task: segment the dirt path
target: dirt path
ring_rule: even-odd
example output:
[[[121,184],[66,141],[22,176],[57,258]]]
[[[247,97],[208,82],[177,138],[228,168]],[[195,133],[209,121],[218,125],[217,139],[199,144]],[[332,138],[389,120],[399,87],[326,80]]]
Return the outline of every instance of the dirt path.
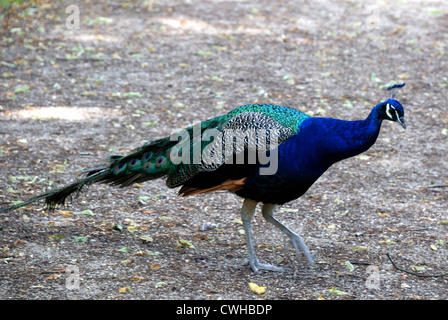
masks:
[[[16,7],[7,13],[3,8],[0,35],[0,207],[74,180],[73,171],[102,162],[109,154],[124,153],[148,141],[247,103],[261,102],[292,106],[313,115],[353,120],[366,117],[374,105],[388,97],[385,88],[392,81],[407,83],[399,98],[406,110],[407,130],[386,122],[375,146],[363,155],[335,165],[301,198],[278,209],[278,219],[301,233],[318,263],[317,271],[310,272],[304,260],[298,262],[285,238],[258,216],[254,224],[255,241],[261,259],[288,268],[289,272],[253,274],[246,262],[245,244],[238,219],[241,200],[227,192],[182,199],[160,181],[126,189],[95,186],[64,210],[46,213],[38,205],[0,216],[0,299],[448,299],[447,277],[422,278],[396,271],[385,254],[389,253],[399,267],[422,274],[448,273],[448,192],[448,98],[448,7],[439,1],[303,1],[157,1],[115,2],[93,1],[79,5],[80,29],[66,29],[68,1],[59,6],[47,4]],[[372,290],[366,287],[368,265],[378,266],[379,281]],[[267,288],[263,295],[257,295],[249,289],[249,281]],[[79,284],[70,280],[67,270],[79,272]],[[202,231],[203,224],[214,226]]]

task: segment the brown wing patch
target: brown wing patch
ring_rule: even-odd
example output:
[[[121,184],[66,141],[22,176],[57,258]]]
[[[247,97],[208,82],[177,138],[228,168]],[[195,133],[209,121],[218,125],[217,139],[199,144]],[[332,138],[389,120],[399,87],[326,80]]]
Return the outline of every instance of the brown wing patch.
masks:
[[[246,178],[241,178],[243,179],[235,180],[227,180],[218,185],[206,188],[194,188],[196,187],[183,186],[179,191],[179,195],[183,197],[199,194],[206,193],[208,193],[220,190],[225,190],[233,192],[235,192],[242,189],[244,185]]]

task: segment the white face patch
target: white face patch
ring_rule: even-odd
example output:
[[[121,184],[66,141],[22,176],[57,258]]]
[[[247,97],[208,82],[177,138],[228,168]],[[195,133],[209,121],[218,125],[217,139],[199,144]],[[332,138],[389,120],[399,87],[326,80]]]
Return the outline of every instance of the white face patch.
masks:
[[[391,114],[390,112],[390,108],[392,107],[395,111],[395,108],[389,104],[386,104],[386,113],[389,118],[393,119]]]
[[[396,109],[393,105],[388,104],[387,106],[388,106],[394,111],[397,121],[399,118],[399,117],[398,113]],[[393,119],[390,112],[390,108],[389,110],[389,112],[388,114],[386,110],[386,112],[388,116],[392,119]]]

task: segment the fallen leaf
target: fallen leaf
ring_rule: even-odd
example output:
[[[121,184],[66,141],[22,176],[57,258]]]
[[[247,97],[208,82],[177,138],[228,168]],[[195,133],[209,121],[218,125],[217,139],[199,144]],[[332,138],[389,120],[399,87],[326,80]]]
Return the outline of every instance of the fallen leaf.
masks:
[[[199,50],[195,53],[198,55],[203,56],[211,56],[212,54],[213,53],[209,51],[205,51]]]
[[[123,97],[128,98],[138,98],[143,97],[143,94],[142,94],[138,92],[127,92],[123,94]]]
[[[280,212],[288,212],[295,213],[299,211],[298,209],[288,208],[280,208]]]
[[[423,266],[414,266],[416,265],[412,266],[412,269],[415,271],[424,271],[425,269],[425,267]]]
[[[93,97],[97,96],[97,93],[96,92],[88,91],[84,91],[80,93],[82,94],[80,95],[87,97]]]
[[[56,280],[62,276],[59,274],[55,274],[46,278],[48,279],[46,280]]]
[[[345,264],[350,271],[353,271],[354,270],[354,266],[349,262],[351,261],[345,261]]]
[[[130,286],[125,287],[119,288],[118,292],[121,293],[127,293],[131,291],[131,290]]]
[[[354,105],[353,104],[350,100],[346,99],[343,104],[343,106],[350,109],[353,108]]]
[[[55,234],[53,235],[52,235],[48,237],[50,241],[55,241],[62,240],[66,238],[66,235],[60,234]]]
[[[112,23],[113,19],[112,18],[99,16],[99,17],[92,18],[88,18],[87,21],[88,25],[97,24],[107,23],[106,24]]]
[[[292,85],[296,84],[295,83],[295,80],[289,75],[285,75],[283,78],[283,80],[285,80],[287,84]]]
[[[211,75],[209,78],[211,79],[209,80],[220,82],[221,82],[224,80],[220,77],[215,75]]]
[[[137,252],[132,255],[133,257],[144,256],[149,255],[149,253],[147,252],[141,251],[139,251]]]
[[[194,249],[194,247],[192,243],[190,241],[182,239],[178,239],[180,240],[177,240],[177,242],[176,246],[179,247],[191,248]]]
[[[358,251],[364,251],[369,249],[365,246],[356,246],[351,249]]]
[[[135,109],[135,114],[139,115],[143,115],[147,113],[143,110],[137,109],[136,111]]]
[[[21,246],[27,245],[25,244],[27,243],[21,240],[18,240],[14,242],[14,245]]]
[[[118,52],[116,52],[112,54],[112,58],[117,59],[122,59],[122,58]]]
[[[119,223],[115,225],[114,224],[113,229],[121,232],[123,228],[123,227],[121,223]]]
[[[158,288],[166,286],[168,284],[165,282],[159,282],[157,283],[156,283],[155,287]]]
[[[79,214],[87,215],[92,216],[94,216],[94,214],[91,210],[87,209],[89,210],[84,210],[78,213]]]
[[[185,108],[185,104],[184,104],[181,102],[178,101],[174,103],[173,104],[172,106],[176,108]]]
[[[14,93],[26,93],[30,91],[30,86],[26,85],[20,85],[16,87],[15,86]]]
[[[145,278],[140,276],[137,274],[136,274],[130,279],[133,281],[141,282],[142,281],[146,280]]]
[[[428,12],[430,14],[436,15],[443,14],[443,12],[441,10],[437,9],[429,9]],[[20,29],[19,27],[18,29]]]
[[[21,193],[21,191],[19,190],[14,190],[14,189],[10,187],[6,190],[10,193]]]
[[[61,210],[59,211],[62,216],[68,218],[66,217],[71,217],[73,214],[73,212],[69,211]]]
[[[149,122],[145,122],[142,124],[148,127],[153,127],[157,125],[158,123],[158,121],[153,121]],[[141,185],[138,187],[142,187]]]
[[[371,76],[370,77],[373,82],[378,82],[376,83],[382,82],[382,80],[378,78],[377,77],[375,73],[371,73]]]
[[[153,238],[151,236],[145,235],[146,236],[141,236],[140,239],[146,242],[153,242]]]
[[[259,295],[263,294],[264,292],[265,294],[266,287],[261,287],[254,283],[249,283],[249,286],[252,291],[253,292]]]
[[[360,156],[355,157],[361,160],[368,160],[370,157],[366,155],[358,155]]]
[[[348,295],[349,293],[335,289],[336,288],[332,288],[328,289],[329,292],[334,293],[340,295]]]
[[[89,239],[86,237],[75,237],[73,240],[73,242],[77,243],[78,242],[85,242]]]

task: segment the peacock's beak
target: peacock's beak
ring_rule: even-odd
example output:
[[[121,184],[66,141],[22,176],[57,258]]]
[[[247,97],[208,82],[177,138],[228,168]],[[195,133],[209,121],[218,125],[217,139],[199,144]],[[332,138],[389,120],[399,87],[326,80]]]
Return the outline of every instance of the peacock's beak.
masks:
[[[397,122],[405,129],[406,129],[406,125],[404,117],[400,117]]]

